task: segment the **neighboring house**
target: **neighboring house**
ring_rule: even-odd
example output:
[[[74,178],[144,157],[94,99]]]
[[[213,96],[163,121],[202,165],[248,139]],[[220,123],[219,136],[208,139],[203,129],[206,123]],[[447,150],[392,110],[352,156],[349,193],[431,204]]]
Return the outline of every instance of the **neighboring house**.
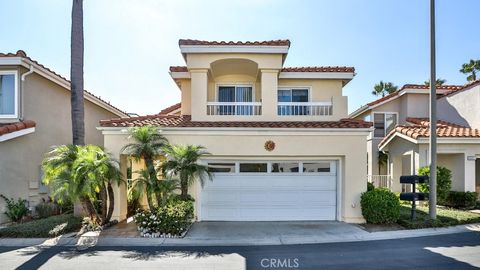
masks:
[[[404,175],[417,174],[419,168],[428,165],[429,149],[429,87],[422,85],[405,85],[399,90],[387,96],[367,104],[351,114],[350,118],[361,119],[371,119],[374,123],[374,130],[369,137],[367,144],[368,168],[369,180],[380,186],[386,186],[395,191],[405,191],[410,187],[399,184],[399,176]],[[437,133],[438,139],[437,152],[437,162],[439,166],[444,166],[452,171],[452,190],[461,191],[474,191],[479,186],[479,161],[475,158],[480,156],[480,133],[477,129],[480,123],[478,110],[480,106],[479,81],[465,85],[449,85],[437,86],[437,107],[438,121]],[[387,154],[388,158],[384,164],[379,165],[379,151]]]
[[[26,199],[31,209],[39,202],[48,195],[48,189],[41,182],[42,175],[41,166],[42,159],[51,146],[71,143],[72,139],[71,130],[70,93],[70,85],[69,81],[42,65],[28,57],[23,51],[19,51],[15,54],[0,54],[0,193],[9,197]],[[125,113],[85,90],[85,127],[86,143],[103,145],[103,135],[95,129],[99,120],[111,117],[128,117]],[[2,213],[6,210],[4,200],[0,198],[0,223],[8,220]]]
[[[213,42],[193,40],[179,40],[179,47],[187,66],[170,67],[170,73],[181,91],[181,102],[157,114],[126,119],[101,120],[99,129],[103,131],[106,148],[120,158],[122,171],[127,171],[127,157],[120,152],[122,148],[128,141],[127,127],[154,125],[160,127],[160,131],[171,143],[203,145],[211,154],[202,159],[214,173],[214,181],[208,181],[203,188],[198,183],[192,187],[191,192],[195,199],[197,219],[203,221],[318,220],[339,220],[349,222],[364,222],[360,207],[360,194],[366,190],[365,143],[371,128],[371,123],[347,118],[347,97],[343,95],[343,87],[355,76],[354,67],[301,67],[287,68],[283,66],[291,41],[283,40],[255,42]],[[116,200],[114,219],[126,219],[126,187],[115,188]]]

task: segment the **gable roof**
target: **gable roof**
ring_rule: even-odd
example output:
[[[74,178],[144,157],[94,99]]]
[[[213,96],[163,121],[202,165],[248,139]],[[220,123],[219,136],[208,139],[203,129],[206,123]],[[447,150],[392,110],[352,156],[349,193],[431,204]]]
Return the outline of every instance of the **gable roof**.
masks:
[[[349,117],[352,118],[356,117],[369,109],[372,109],[377,106],[395,99],[410,90],[420,90],[421,92],[425,92],[425,94],[429,94],[430,87],[424,84],[404,84],[401,88],[394,92],[378,99],[370,102],[351,113]],[[437,92],[437,96],[440,95],[447,95],[461,90],[470,86],[466,85],[445,85],[437,86],[436,90],[441,92]]]
[[[290,40],[286,39],[271,40],[265,41],[244,41],[246,42],[240,41],[210,41],[191,39],[179,39],[179,46],[192,45],[198,45],[203,46],[201,45],[212,46],[253,46],[290,46]]]
[[[10,61],[6,64],[15,65],[22,65],[28,69],[30,65],[34,67],[34,71],[56,83],[70,91],[70,81],[64,77],[52,70],[29,57],[23,50],[19,50],[15,53],[0,53],[0,59],[9,59],[11,60],[20,59],[24,61]],[[124,111],[106,101],[90,92],[84,89],[85,99],[103,108],[120,117],[128,117],[128,114]]]
[[[181,109],[181,103],[177,103],[175,104],[170,106],[166,108],[165,108],[158,113],[161,115],[166,115],[175,111]]]
[[[100,121],[100,127],[133,127],[150,125],[171,128],[327,128],[331,129],[360,128],[370,128],[373,124],[370,122],[366,122],[361,120],[343,119],[339,121],[311,121],[307,122],[301,121],[222,121],[192,121],[190,115],[163,115],[157,114],[138,117],[125,118],[105,120]]]
[[[461,92],[474,88],[476,86],[480,85],[480,79],[473,81],[466,84],[463,87],[457,91],[453,91],[442,96],[440,98],[448,97],[460,92]]]
[[[428,138],[430,135],[430,123],[429,118],[416,118],[410,117],[406,119],[412,125],[398,125],[380,142],[378,147],[381,148],[389,142],[394,137],[398,135],[406,136],[412,139],[416,140],[420,138]],[[436,128],[437,137],[442,138],[480,138],[480,130],[471,128],[457,124],[441,120],[438,120],[437,123],[437,130]]]

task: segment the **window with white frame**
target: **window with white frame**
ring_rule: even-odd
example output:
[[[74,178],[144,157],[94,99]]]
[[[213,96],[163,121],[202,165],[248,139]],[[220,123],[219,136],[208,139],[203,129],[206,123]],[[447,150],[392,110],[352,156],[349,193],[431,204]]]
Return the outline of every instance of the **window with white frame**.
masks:
[[[253,87],[249,85],[221,85],[223,86],[218,86],[218,102],[253,102]]]
[[[374,137],[385,137],[397,124],[397,114],[395,113],[374,113]]]
[[[0,71],[0,118],[16,118],[18,115],[18,110],[17,105],[18,107],[17,99],[18,101],[17,78],[17,71]]]
[[[309,102],[309,88],[279,88],[277,93],[278,99],[278,115],[309,115],[310,111],[308,106],[303,106],[303,104],[297,104],[300,103],[305,103]]]
[[[239,174],[248,173],[246,174],[257,173],[268,173],[281,174],[279,173],[308,174],[316,173],[323,174],[335,174],[335,161],[304,161],[306,162],[298,161],[236,161],[238,162],[231,161],[227,162],[213,161],[208,163],[209,172],[216,173]]]

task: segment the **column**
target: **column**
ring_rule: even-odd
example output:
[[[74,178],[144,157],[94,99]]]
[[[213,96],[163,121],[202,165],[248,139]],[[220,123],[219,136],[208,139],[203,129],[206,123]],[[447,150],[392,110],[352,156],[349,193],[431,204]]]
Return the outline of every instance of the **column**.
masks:
[[[191,76],[191,112],[193,122],[194,121],[198,121],[207,120],[206,108],[207,104],[208,78],[208,69],[194,69],[190,70]]]
[[[261,69],[261,87],[262,109],[262,118],[267,119],[273,119],[278,118],[277,113],[277,105],[278,99],[277,95],[278,87],[278,70],[274,69]]]

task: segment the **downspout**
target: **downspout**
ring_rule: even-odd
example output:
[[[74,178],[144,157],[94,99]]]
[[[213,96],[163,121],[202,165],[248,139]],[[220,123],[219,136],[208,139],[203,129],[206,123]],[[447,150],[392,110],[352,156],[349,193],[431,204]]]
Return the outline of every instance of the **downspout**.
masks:
[[[21,111],[20,120],[25,120],[23,119],[24,115],[24,82],[26,77],[34,72],[34,68],[32,64],[31,63],[29,71],[21,75],[21,92],[20,90],[21,98],[21,105],[20,103]]]

